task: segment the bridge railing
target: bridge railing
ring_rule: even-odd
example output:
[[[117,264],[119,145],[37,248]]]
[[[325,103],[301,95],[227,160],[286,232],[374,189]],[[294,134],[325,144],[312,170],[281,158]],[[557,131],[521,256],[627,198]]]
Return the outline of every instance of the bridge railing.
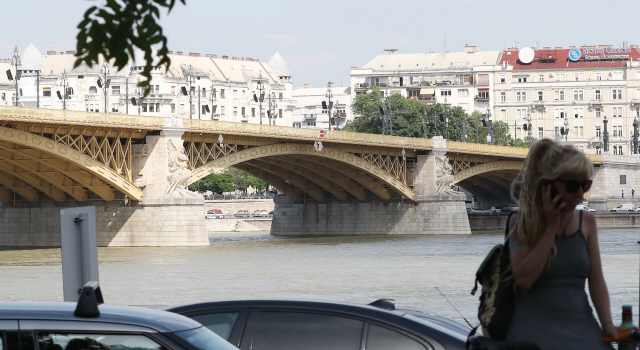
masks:
[[[244,123],[190,119],[183,119],[183,125],[188,128],[199,129],[207,131],[235,134],[259,134],[273,136],[279,136],[286,139],[299,139],[337,141],[342,143],[363,144],[375,144],[393,147],[409,147],[417,149],[431,149],[433,144],[431,139],[413,138],[361,133],[340,131],[290,127]]]
[[[38,122],[44,122],[49,121],[58,122],[63,121],[69,123],[77,122],[82,123],[88,122],[95,123],[116,124],[135,125],[139,127],[158,129],[162,127],[164,123],[164,118],[160,117],[141,116],[111,113],[86,112],[82,111],[61,110],[38,108],[10,106],[0,106],[0,115],[14,119],[29,120],[33,121],[33,118],[38,118]]]

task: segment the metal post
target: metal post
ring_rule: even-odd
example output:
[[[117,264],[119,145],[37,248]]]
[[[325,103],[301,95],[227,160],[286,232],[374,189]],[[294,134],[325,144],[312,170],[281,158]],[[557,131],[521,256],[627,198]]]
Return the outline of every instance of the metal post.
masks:
[[[465,112],[464,117],[464,121],[462,127],[462,134],[461,141],[463,142],[467,142],[467,115]]]
[[[445,113],[445,125],[446,135],[445,139],[448,140],[448,127],[449,119],[447,107],[447,99],[445,95],[444,115]]]
[[[108,84],[107,84],[109,69],[107,61],[103,61],[103,62],[101,74],[105,75],[104,76],[103,84],[104,100],[104,113],[108,113],[107,106],[107,102]]]
[[[18,48],[16,45],[14,48],[14,55],[12,59],[11,65],[15,66],[15,100],[13,105],[18,106],[19,95],[18,92],[18,74],[19,68],[21,65],[19,53]]]
[[[427,113],[425,110],[423,117],[425,131],[424,132],[424,137],[425,139],[428,138],[428,118]]]
[[[565,128],[565,142],[568,142],[568,130],[569,132],[568,128],[569,124],[567,119],[565,115],[565,120],[564,124]]]
[[[201,92],[198,86],[198,119],[201,119]]]
[[[603,144],[604,152],[608,152],[609,150],[609,136],[607,128],[607,124],[608,122],[606,117],[605,115],[603,121],[604,125],[603,140],[604,146]]]
[[[129,115],[128,108],[129,104],[128,85],[128,78],[125,79],[125,84],[126,98],[125,100],[126,112],[125,114]]]
[[[67,82],[66,73],[66,69],[64,69],[62,74],[63,86],[63,110],[66,110],[66,105],[67,87]]]
[[[490,118],[488,122],[490,135],[490,140],[489,144],[492,145],[494,145],[494,141],[493,136],[494,138],[493,132],[493,128],[492,121]],[[489,115],[490,117],[490,114]]]
[[[216,93],[217,95],[217,92],[213,84],[212,83],[211,90],[211,118],[213,121],[214,117],[214,102],[217,98]]]
[[[260,124],[262,124],[262,104],[264,97],[264,87],[263,85],[261,71],[258,78],[257,86],[258,84],[258,96],[254,98],[254,102],[256,98],[257,99],[259,103],[259,116]]]
[[[192,118],[192,110],[191,105],[192,107],[192,90],[191,92],[192,84],[192,65],[189,65],[188,83],[189,87],[189,116],[191,120]]]
[[[528,138],[529,136],[528,145],[529,150],[531,147],[532,129],[531,131],[531,121],[530,112],[528,108],[527,113],[527,118]]]
[[[634,128],[633,135],[633,154],[638,154],[638,140],[639,136],[638,123],[638,119],[636,118],[634,118],[633,127]]]
[[[36,71],[37,87],[36,91],[37,101],[37,108],[40,108],[40,87],[39,83],[40,77],[40,70]]]
[[[332,99],[332,92],[331,88],[332,82],[329,81],[327,85],[327,91],[325,95],[327,99],[327,111],[328,115],[329,129],[331,128],[332,112],[331,112],[333,104]],[[335,128],[337,131],[337,124]]]

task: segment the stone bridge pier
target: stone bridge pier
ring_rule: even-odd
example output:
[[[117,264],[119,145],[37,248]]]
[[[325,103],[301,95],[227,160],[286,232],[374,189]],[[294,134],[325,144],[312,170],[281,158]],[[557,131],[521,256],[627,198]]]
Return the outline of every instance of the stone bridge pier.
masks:
[[[294,201],[285,196],[276,196],[274,215],[270,234],[286,236],[303,235],[314,236],[325,235],[329,236],[336,235],[435,234],[471,234],[470,227],[465,205],[465,194],[450,190],[449,185],[453,179],[450,166],[446,156],[447,149],[445,141],[436,137],[434,141],[434,149],[423,155],[417,155],[416,168],[407,175],[407,183],[413,184],[414,200],[373,200],[333,201],[300,200]]]

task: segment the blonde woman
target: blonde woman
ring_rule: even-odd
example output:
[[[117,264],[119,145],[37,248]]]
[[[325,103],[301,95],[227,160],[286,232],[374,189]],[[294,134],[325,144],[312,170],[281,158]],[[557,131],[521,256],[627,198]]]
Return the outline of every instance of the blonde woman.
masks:
[[[511,266],[517,291],[514,312],[507,334],[507,341],[532,341],[542,349],[613,349],[602,340],[605,335],[618,339],[617,333],[626,330],[614,326],[611,315],[609,294],[603,274],[598,243],[596,220],[592,213],[576,209],[576,205],[581,204],[585,194],[591,187],[593,175],[593,165],[584,153],[569,145],[561,145],[549,139],[542,139],[534,144],[525,160],[523,168],[511,186],[512,195],[519,205],[519,213],[511,216],[509,240]],[[596,321],[585,291],[585,280],[589,285],[589,293],[600,322]]]

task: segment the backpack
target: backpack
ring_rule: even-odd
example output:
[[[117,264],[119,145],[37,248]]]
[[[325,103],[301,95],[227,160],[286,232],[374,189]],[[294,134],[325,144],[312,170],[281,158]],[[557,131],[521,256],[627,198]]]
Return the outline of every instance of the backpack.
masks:
[[[471,292],[473,296],[478,288],[478,282],[482,285],[481,293],[479,298],[480,302],[478,310],[478,315],[482,328],[483,336],[495,339],[504,339],[513,313],[515,298],[515,290],[514,281],[510,264],[509,245],[507,241],[503,244],[498,244],[491,249],[481,264],[476,273],[475,285]],[[513,212],[508,216],[505,232],[505,240],[509,231],[509,221]]]

